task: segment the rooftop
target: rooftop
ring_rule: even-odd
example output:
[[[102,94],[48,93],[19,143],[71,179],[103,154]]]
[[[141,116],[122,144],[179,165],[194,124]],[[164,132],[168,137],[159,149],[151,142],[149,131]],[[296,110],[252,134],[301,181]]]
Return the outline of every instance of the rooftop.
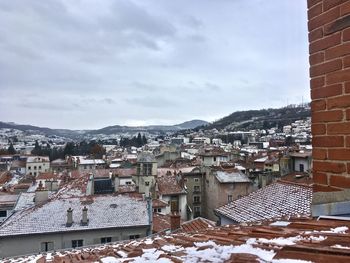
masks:
[[[28,234],[43,233],[62,232],[76,230],[85,230],[134,226],[141,226],[148,225],[148,217],[146,205],[146,201],[137,200],[127,196],[121,196],[110,195],[106,196],[81,197],[54,199],[40,206],[34,206],[24,210],[18,211],[0,226],[0,236],[26,235]],[[82,217],[82,210],[85,205],[88,209],[88,216],[89,222],[87,226],[80,225]],[[73,225],[66,228],[67,209],[73,208]]]
[[[327,263],[332,262],[350,262],[350,246],[349,221],[327,220],[316,221],[312,220],[299,221],[290,222],[278,222],[274,224],[257,226],[244,226],[234,225],[203,228],[199,231],[194,232],[181,230],[169,235],[158,235],[144,239],[120,243],[115,243],[69,251],[61,251],[53,253],[35,255],[9,260],[11,263],[19,260],[35,262],[36,259],[42,262],[64,262],[68,263],[75,262],[168,262],[272,262],[276,263],[287,262],[296,262],[300,263],[313,262]]]
[[[303,216],[307,217],[311,215],[312,187],[283,182],[276,182],[248,195],[225,205],[215,210],[219,214],[239,223],[250,222],[256,222],[268,220],[274,220],[286,217],[299,217]]]
[[[139,154],[137,158],[137,162],[156,162],[156,160],[153,154],[148,152],[143,152]]]
[[[237,171],[230,172],[222,171],[216,171],[216,177],[220,183],[249,183],[251,182],[247,176],[241,172],[237,170]]]
[[[28,155],[27,160],[26,162],[28,163],[43,162],[50,162],[49,157],[45,156],[29,156]]]

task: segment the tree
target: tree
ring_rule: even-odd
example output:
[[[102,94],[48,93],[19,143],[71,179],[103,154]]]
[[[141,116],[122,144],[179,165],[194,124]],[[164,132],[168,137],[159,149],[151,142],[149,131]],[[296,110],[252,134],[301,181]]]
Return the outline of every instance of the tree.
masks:
[[[16,154],[16,150],[14,148],[12,143],[10,143],[10,145],[7,150],[8,153],[12,155],[12,154]]]
[[[64,154],[64,156],[70,155],[74,155],[75,151],[75,144],[72,142],[68,142],[65,147],[63,152]]]
[[[96,159],[97,157],[98,159],[102,158],[106,151],[105,152],[105,148],[100,145],[96,143],[95,143],[90,150],[90,154]]]
[[[136,140],[136,147],[141,147],[143,145],[143,141],[140,133],[139,132]]]
[[[147,140],[144,134],[143,133],[142,139],[142,143],[143,145],[147,144]]]
[[[41,147],[38,142],[37,140],[36,140],[34,149],[30,152],[34,155],[40,155],[38,156],[42,155],[42,151]]]

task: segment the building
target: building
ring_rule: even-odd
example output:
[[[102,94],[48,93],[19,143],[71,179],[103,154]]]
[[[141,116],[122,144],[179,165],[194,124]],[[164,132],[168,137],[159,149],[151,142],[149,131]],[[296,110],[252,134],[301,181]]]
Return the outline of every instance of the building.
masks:
[[[301,173],[305,172],[309,172],[311,171],[312,159],[312,152],[310,151],[301,151],[297,152],[293,152],[289,154],[289,155],[291,162],[292,172],[301,172]]]
[[[201,158],[202,162],[204,166],[216,166],[220,165],[221,162],[227,162],[231,160],[230,153],[224,151],[223,149],[219,148],[207,148],[203,150],[199,155]]]
[[[165,214],[169,214],[175,212],[179,214],[182,220],[187,220],[188,215],[187,210],[188,209],[187,204],[187,193],[184,187],[183,178],[181,172],[172,171],[165,168],[161,168],[163,169],[158,169],[157,181],[156,182],[155,193],[158,199],[170,205],[165,208]]]
[[[216,222],[217,218],[213,210],[248,194],[253,190],[253,186],[251,181],[248,176],[235,169],[227,170],[227,171],[216,169],[206,169],[206,175],[205,190],[206,194],[205,205],[205,209],[203,212],[203,216]]]
[[[202,173],[199,168],[194,168],[190,171],[184,172],[182,173],[187,193],[188,217],[188,219],[193,218],[201,217],[205,210],[206,197],[205,182],[205,173]]]
[[[50,168],[50,162],[49,157],[45,156],[29,156],[26,161],[26,175],[29,176],[33,176],[35,177],[39,175],[39,173],[42,173],[49,172]]]
[[[150,191],[154,192],[157,173],[157,162],[155,158],[152,154],[147,152],[142,152],[138,157],[137,162],[137,166],[136,175],[132,177],[137,187],[139,193],[150,193]]]
[[[151,211],[148,210],[147,201],[137,200],[127,196],[120,196],[108,195],[104,196],[60,198],[49,200],[46,203],[43,198],[41,205],[36,205],[17,211],[9,218],[0,226],[0,237],[1,257],[5,257],[33,253],[37,253],[54,250],[67,249],[128,239],[134,239],[147,236],[151,233]],[[35,195],[35,199],[37,200],[39,196]]]

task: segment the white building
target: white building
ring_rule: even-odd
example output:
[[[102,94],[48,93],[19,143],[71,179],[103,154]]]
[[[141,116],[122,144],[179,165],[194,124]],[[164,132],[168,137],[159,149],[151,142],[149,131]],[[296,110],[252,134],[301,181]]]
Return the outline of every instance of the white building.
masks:
[[[49,157],[45,156],[31,156],[27,158],[26,165],[26,175],[35,176],[35,177],[39,175],[39,173],[44,172],[48,172],[50,168],[50,162]]]

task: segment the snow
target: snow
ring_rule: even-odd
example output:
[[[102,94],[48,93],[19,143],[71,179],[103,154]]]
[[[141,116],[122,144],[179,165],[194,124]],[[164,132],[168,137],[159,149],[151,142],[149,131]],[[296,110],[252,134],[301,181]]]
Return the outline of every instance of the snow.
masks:
[[[129,255],[125,252],[120,250],[120,251],[117,252],[117,254],[123,258],[125,258]]]
[[[293,245],[297,242],[303,239],[302,238],[301,236],[297,236],[295,237],[282,238],[278,238],[270,239],[260,238],[256,241],[260,242],[258,243],[271,244],[279,246],[292,245]]]
[[[114,257],[110,257],[111,256],[103,258],[102,258],[99,260],[103,263],[111,263],[120,262]]]
[[[331,246],[332,248],[343,249],[350,249],[350,247],[348,247],[336,244],[336,245]]]
[[[306,234],[317,233],[330,233],[341,234],[345,234],[348,230],[349,228],[345,226],[340,226],[342,227],[331,228],[330,230],[326,230],[318,231],[317,230],[311,231],[307,231],[303,232]]]
[[[143,242],[148,245],[153,244],[153,240],[151,239],[147,239]]]
[[[287,221],[276,221],[272,223],[271,222],[270,226],[277,226],[284,227],[289,225],[291,223]]]

